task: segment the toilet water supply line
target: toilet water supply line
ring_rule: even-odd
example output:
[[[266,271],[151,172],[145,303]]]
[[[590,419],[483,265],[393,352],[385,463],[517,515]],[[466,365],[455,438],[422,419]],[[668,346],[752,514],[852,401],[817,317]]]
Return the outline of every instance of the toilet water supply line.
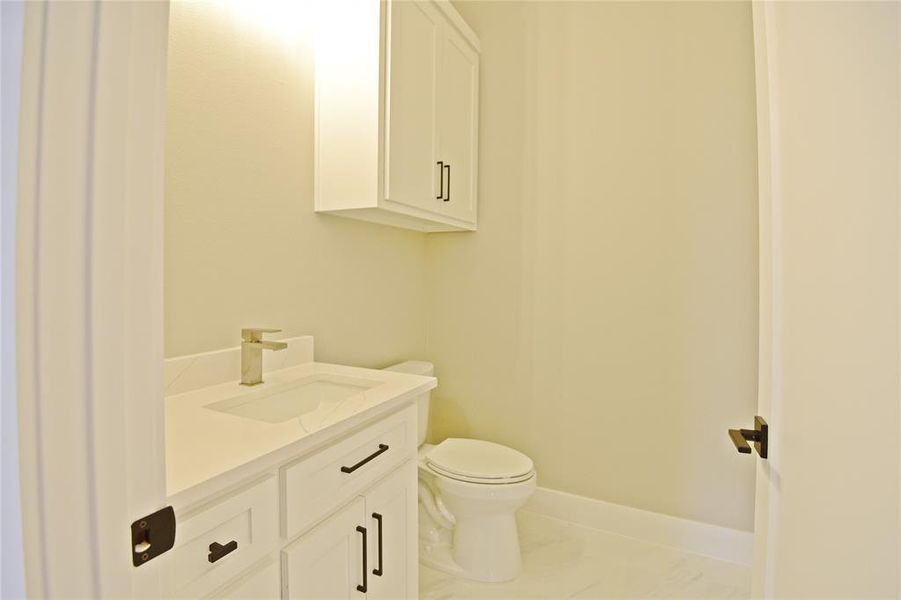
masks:
[[[419,484],[419,497],[429,516],[441,527],[445,529],[452,529],[455,524],[455,517],[446,507],[440,497],[433,493],[433,489],[420,479]]]

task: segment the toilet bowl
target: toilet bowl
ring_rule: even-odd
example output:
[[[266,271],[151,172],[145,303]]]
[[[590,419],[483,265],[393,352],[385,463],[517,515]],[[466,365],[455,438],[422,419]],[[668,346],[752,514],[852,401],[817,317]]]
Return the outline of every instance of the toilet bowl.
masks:
[[[537,478],[532,461],[524,454],[496,443],[472,439],[450,438],[435,446],[425,444],[429,404],[429,395],[425,393],[418,403],[419,421],[419,496],[420,563],[460,577],[487,582],[500,582],[515,578],[521,572],[521,559],[515,514],[535,490]],[[392,370],[431,376],[433,369],[431,362],[409,361],[388,368]]]
[[[533,493],[536,486],[536,477],[531,460],[523,454],[501,445],[479,440],[450,438],[422,453],[420,459],[420,479],[430,478],[432,484],[425,489],[420,485],[420,502],[429,502],[428,493],[436,494],[435,503],[447,523],[451,521],[452,538],[450,548],[436,544],[422,548],[421,560],[430,566],[478,581],[499,582],[515,578],[521,572],[521,559],[515,513]]]

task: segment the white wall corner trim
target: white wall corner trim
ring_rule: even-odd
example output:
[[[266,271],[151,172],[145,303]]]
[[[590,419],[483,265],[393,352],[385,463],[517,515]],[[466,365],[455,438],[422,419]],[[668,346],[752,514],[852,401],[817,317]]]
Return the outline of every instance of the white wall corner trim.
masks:
[[[748,565],[752,564],[753,550],[753,533],[643,510],[555,490],[539,487],[523,509],[532,512],[592,528],[721,560]]]

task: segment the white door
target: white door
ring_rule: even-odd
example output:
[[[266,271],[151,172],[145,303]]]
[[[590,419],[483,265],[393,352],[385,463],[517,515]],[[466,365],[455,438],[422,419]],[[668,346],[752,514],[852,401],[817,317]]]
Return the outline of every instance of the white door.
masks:
[[[161,598],[161,572],[168,554],[133,567],[131,522],[164,507],[166,498],[163,432],[163,361],[162,279],[163,139],[168,7],[167,2],[27,2],[23,41],[18,183],[17,348],[23,535],[28,597]]]
[[[291,600],[348,599],[366,598],[365,592],[371,580],[371,574],[364,570],[364,555],[371,530],[366,529],[365,501],[359,497],[351,504],[329,518],[282,551],[284,597]]]
[[[753,592],[754,597],[792,598],[813,597],[898,598],[899,558],[899,125],[899,28],[899,3],[754,3],[755,50],[757,67],[760,194],[760,413],[770,424],[769,458],[758,463]]]
[[[386,183],[386,198],[392,201],[432,211],[440,204],[438,187],[435,140],[436,82],[437,56],[440,17],[432,0],[416,0],[387,3],[389,25],[388,80],[387,104],[388,110],[387,126],[388,130],[385,166],[387,172]]]
[[[367,598],[379,600],[396,600],[404,598],[415,598],[418,594],[417,566],[418,556],[418,541],[417,537],[418,509],[416,463],[411,461],[385,479],[366,494],[366,513],[369,520],[369,559],[370,577]]]
[[[476,222],[478,101],[479,55],[459,32],[448,22],[442,28],[440,55],[441,67],[438,72],[438,152],[437,159],[443,162],[443,177],[439,177],[439,183],[443,183],[442,198],[438,210],[444,214],[469,222]]]

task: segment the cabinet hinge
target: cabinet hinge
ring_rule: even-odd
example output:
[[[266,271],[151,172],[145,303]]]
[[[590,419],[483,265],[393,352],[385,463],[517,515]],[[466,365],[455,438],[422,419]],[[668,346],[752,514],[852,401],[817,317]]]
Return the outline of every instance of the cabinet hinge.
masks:
[[[132,553],[133,565],[137,567],[142,565],[159,555],[169,550],[174,546],[176,530],[176,524],[174,510],[170,505],[133,522],[131,526]]]

